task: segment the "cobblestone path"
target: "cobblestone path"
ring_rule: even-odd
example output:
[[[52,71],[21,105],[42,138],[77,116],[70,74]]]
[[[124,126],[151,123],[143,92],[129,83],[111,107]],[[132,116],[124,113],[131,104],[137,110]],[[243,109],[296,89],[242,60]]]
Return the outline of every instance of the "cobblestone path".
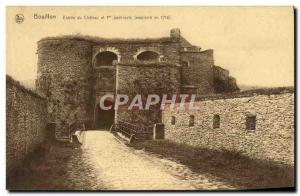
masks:
[[[85,157],[89,159],[89,162],[93,164],[93,171],[95,176],[101,176],[101,180],[106,189],[115,190],[187,190],[200,189],[204,190],[211,189],[227,189],[234,188],[223,183],[212,177],[202,175],[194,174],[186,167],[171,160],[166,160],[152,155],[140,150],[135,150],[124,145],[118,142],[111,133],[103,131],[86,131],[85,140],[83,147]]]
[[[154,189],[159,190],[181,189],[182,190],[195,188],[188,183],[177,178],[164,171],[160,165],[156,165],[155,163],[148,159],[135,153],[134,150],[127,147],[115,140],[113,135],[108,132],[94,131],[88,131],[86,134],[85,143],[83,147],[86,155],[94,164],[95,169],[94,171],[97,176],[101,176],[102,181],[107,189],[122,190],[150,190]]]
[[[43,159],[39,162],[33,162],[29,168],[14,181],[14,185],[12,189],[19,190],[187,190],[232,189],[237,188],[227,184],[221,180],[207,174],[201,174],[191,171],[188,167],[173,160],[167,159],[155,154],[129,147],[120,142],[110,133],[106,131],[87,131],[82,133],[83,145],[79,148],[53,146]]]

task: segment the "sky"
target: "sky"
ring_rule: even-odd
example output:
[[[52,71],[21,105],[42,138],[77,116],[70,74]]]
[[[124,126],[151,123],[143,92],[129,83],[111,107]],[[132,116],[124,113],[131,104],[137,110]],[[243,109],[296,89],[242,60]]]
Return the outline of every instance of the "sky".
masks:
[[[213,48],[215,65],[228,69],[231,75],[237,79],[238,84],[258,86],[294,86],[294,12],[293,7],[7,7],[6,13],[7,17],[6,26],[6,73],[18,80],[32,80],[36,78],[37,68],[37,41],[45,37],[53,36],[79,34],[111,38],[147,38],[168,37],[171,28],[180,28],[182,36],[186,38],[189,42],[200,47],[204,50]],[[125,17],[146,16],[158,17],[160,19],[111,19],[115,16]],[[41,15],[49,14],[56,15],[56,19],[34,19],[34,14]],[[18,25],[15,20],[16,13],[24,15],[24,21]],[[62,18],[72,16],[84,19],[68,20]],[[98,20],[85,19],[84,16],[98,17]]]

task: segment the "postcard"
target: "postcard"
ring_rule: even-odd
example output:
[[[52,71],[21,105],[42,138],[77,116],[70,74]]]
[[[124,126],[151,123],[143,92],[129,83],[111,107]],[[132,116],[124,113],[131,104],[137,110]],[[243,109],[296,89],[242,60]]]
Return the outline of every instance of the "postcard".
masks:
[[[294,79],[295,65],[294,48],[294,7],[205,7],[195,6],[151,7],[67,6],[6,6],[6,13],[6,160],[6,188],[11,191],[176,191],[200,191],[277,190],[295,191],[295,186]]]

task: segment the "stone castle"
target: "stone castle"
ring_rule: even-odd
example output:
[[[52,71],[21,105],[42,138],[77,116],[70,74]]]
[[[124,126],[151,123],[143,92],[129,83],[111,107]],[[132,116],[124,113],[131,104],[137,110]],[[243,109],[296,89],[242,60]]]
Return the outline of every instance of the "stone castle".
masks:
[[[97,105],[98,97],[107,93],[116,94],[161,94],[195,94],[199,96],[211,94],[233,92],[239,90],[235,79],[229,75],[229,71],[214,64],[213,50],[204,50],[189,43],[186,39],[182,37],[179,29],[171,29],[169,37],[153,39],[109,39],[81,36],[68,36],[44,38],[38,42],[38,64],[37,91],[47,97],[48,111],[48,123],[53,124],[57,139],[69,138],[70,126],[76,122],[84,122],[91,130],[104,126],[108,126],[121,120],[126,122],[152,125],[161,121],[161,112],[154,109],[147,112],[131,114],[117,111],[101,111]]]
[[[9,76],[6,77],[6,138],[7,182],[14,182],[14,178],[9,179],[16,171],[24,168],[24,163],[28,157],[37,156],[35,151],[50,140],[70,141],[72,132],[77,125],[85,125],[85,130],[113,128],[115,134],[128,132],[134,135],[134,139],[164,139],[177,144],[199,149],[213,150],[217,155],[224,152],[232,152],[236,155],[250,157],[250,160],[263,160],[266,166],[272,168],[279,173],[286,175],[288,180],[279,187],[294,186],[294,129],[295,125],[294,120],[294,87],[284,87],[248,90],[239,92],[235,79],[229,76],[229,71],[214,65],[212,49],[203,51],[198,47],[192,45],[180,36],[179,29],[172,29],[170,37],[155,39],[106,39],[82,36],[67,36],[41,39],[38,43],[38,75],[36,83],[37,92],[28,89]],[[149,110],[133,111],[109,110],[101,111],[98,105],[100,96],[106,94],[146,95],[153,94],[196,94],[199,110],[191,111],[180,111],[160,110],[154,106]]]

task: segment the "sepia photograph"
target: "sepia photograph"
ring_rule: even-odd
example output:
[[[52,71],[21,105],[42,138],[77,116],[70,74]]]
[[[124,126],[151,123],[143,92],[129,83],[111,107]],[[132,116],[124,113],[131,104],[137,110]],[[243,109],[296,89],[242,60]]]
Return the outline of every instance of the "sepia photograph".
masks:
[[[6,6],[6,190],[11,191],[237,191],[296,191],[295,154],[295,45],[295,7],[289,6],[147,6]]]

